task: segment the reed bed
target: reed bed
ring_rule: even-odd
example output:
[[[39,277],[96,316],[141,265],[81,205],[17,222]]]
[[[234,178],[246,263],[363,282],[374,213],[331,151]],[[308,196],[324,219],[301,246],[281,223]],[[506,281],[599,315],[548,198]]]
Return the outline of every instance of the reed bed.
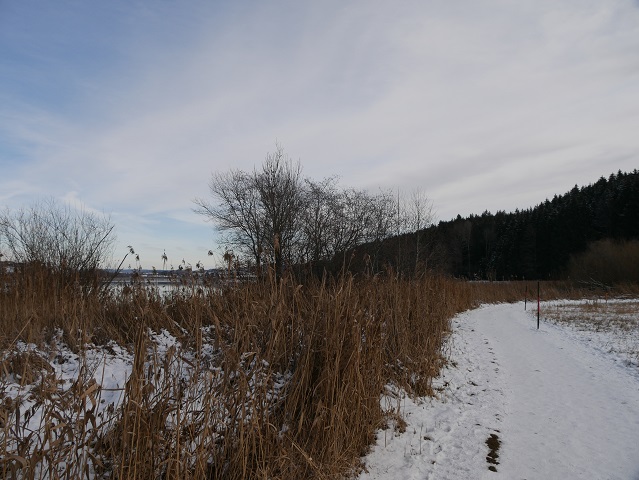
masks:
[[[445,360],[442,349],[452,316],[476,303],[464,283],[437,276],[409,280],[390,275],[357,278],[349,275],[336,279],[297,284],[292,278],[227,286],[186,285],[163,295],[149,285],[135,284],[121,290],[83,289],[41,270],[0,277],[0,426],[0,478],[202,478],[344,478],[356,473],[376,431],[397,413],[380,407],[380,394],[391,384],[418,396],[432,393],[431,382]],[[123,380],[117,384],[107,382],[115,374],[118,361]]]
[[[443,347],[453,315],[483,303],[519,301],[536,298],[536,282],[462,282],[436,275],[406,280],[392,274],[307,281],[302,285],[289,278],[249,283],[180,285],[165,293],[141,281],[111,290],[84,286],[36,266],[12,274],[0,273],[0,449],[0,478],[32,479],[41,478],[185,478],[189,479],[292,478],[346,478],[356,473],[376,431],[389,423],[402,425],[396,408],[379,404],[383,393],[399,388],[413,395],[432,395],[432,381],[446,359]],[[542,300],[613,294],[565,282],[542,282]],[[617,294],[636,294],[636,286],[617,287]]]
[[[525,281],[480,282],[468,282],[465,286],[468,290],[468,294],[472,297],[475,304],[524,301],[526,299],[530,302],[536,302],[539,283],[539,296],[542,301],[562,299],[577,299],[634,298],[639,297],[639,283],[625,283],[606,285],[599,282],[578,282],[567,280],[541,281]]]

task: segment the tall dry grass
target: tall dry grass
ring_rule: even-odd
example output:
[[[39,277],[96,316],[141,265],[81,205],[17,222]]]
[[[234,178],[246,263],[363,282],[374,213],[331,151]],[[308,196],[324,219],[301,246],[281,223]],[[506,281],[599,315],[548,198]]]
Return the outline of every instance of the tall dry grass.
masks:
[[[617,241],[610,239],[605,239],[590,243],[585,251],[571,256],[567,269],[570,277],[585,282],[599,282],[609,285],[623,283],[635,283],[639,281],[639,240]]]
[[[138,283],[121,290],[88,292],[58,282],[45,271],[32,271],[0,277],[0,344],[3,351],[0,372],[0,445],[6,453],[0,461],[2,478],[257,478],[342,478],[354,472],[387,415],[380,406],[380,395],[387,384],[394,383],[417,395],[431,393],[431,382],[444,360],[442,346],[453,314],[471,307],[476,301],[466,284],[438,276],[407,280],[391,275],[366,278],[345,277],[299,285],[290,278],[278,282],[248,283],[228,287],[184,286],[164,296],[150,286]],[[134,358],[118,405],[104,406],[99,370],[86,364],[71,386],[61,384],[47,353],[58,338],[78,353],[112,341],[128,347]],[[166,331],[179,342],[168,348],[158,346],[153,334]],[[25,343],[37,346],[26,350]]]
[[[639,284],[630,282],[607,285],[596,282],[585,282],[568,280],[562,281],[518,281],[496,282],[468,282],[465,286],[475,305],[485,303],[516,302],[525,300],[536,301],[538,293],[538,282],[539,284],[539,295],[542,300],[595,298],[618,297],[639,297]]]

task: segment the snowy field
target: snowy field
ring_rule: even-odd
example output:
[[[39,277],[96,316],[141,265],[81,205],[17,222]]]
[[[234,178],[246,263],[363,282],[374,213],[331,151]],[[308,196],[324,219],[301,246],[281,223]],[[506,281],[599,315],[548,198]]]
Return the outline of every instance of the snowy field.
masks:
[[[525,312],[523,303],[486,306],[460,315],[453,320],[453,333],[448,343],[450,362],[437,382],[438,398],[413,401],[396,394],[383,401],[403,413],[407,423],[402,433],[394,429],[379,432],[376,445],[364,460],[367,470],[359,479],[614,479],[639,480],[639,370],[637,366],[639,309],[637,301],[610,301],[607,305],[603,302],[543,302],[541,328],[537,331],[536,310]]]
[[[639,374],[639,300],[631,299],[597,299],[585,301],[561,301],[543,302],[541,306],[541,318],[563,327],[567,334],[579,340],[583,341],[621,365],[631,367]]]

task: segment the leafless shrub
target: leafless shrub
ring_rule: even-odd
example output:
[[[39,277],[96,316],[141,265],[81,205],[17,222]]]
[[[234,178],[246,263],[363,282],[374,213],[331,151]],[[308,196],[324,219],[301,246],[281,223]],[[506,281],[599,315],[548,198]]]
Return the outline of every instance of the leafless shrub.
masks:
[[[28,208],[11,211],[7,210],[0,214],[0,241],[4,246],[11,260],[20,265],[38,265],[48,268],[66,285],[76,282],[87,288],[96,286],[96,275],[99,267],[109,260],[115,238],[113,233],[114,227],[108,218],[89,212],[76,210],[69,206],[60,204],[52,199],[39,202]]]
[[[571,278],[596,286],[597,283],[609,285],[631,282],[639,282],[639,240],[625,241],[602,240],[591,244],[585,252],[572,256],[569,263],[568,271]]]

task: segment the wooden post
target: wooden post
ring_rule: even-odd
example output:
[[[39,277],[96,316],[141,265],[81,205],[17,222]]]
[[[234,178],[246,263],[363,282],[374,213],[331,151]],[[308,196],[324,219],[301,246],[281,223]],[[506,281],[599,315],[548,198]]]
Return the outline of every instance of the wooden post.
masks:
[[[538,280],[538,299],[537,297],[538,302],[537,319],[537,329],[539,329],[540,319],[540,283]]]
[[[525,288],[525,312],[527,309],[527,301],[528,287],[526,283]]]

